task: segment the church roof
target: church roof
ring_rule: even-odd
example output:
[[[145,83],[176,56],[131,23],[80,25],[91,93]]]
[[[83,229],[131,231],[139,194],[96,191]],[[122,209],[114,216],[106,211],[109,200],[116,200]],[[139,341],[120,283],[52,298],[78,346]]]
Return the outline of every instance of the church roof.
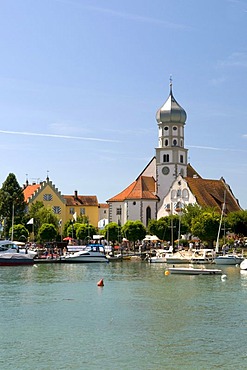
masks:
[[[225,182],[223,178],[219,180],[204,179],[196,177],[186,177],[186,180],[191,191],[195,197],[199,205],[203,207],[212,207],[221,212],[224,201],[224,193],[225,195],[225,209],[226,213],[238,211],[241,209],[237,199],[234,196],[230,188]]]
[[[190,163],[188,163],[187,168],[187,177],[201,178],[201,177],[196,170],[192,167]]]
[[[109,199],[107,202],[122,202],[129,199],[156,200],[160,199],[155,194],[155,181],[153,177],[145,176],[139,176],[136,180],[125,189],[121,192],[115,196]]]

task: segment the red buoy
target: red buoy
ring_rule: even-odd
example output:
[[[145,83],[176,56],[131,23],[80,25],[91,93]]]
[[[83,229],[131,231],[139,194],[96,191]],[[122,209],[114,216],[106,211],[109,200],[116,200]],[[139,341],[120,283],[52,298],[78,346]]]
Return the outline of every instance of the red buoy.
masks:
[[[97,284],[99,286],[104,286],[104,283],[102,278]]]

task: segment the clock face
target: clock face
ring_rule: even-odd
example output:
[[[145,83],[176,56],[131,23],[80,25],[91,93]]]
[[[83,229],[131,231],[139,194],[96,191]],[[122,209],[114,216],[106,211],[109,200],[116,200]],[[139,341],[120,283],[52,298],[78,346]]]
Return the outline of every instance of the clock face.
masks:
[[[169,174],[170,171],[168,167],[163,167],[162,169],[162,173],[165,175]]]

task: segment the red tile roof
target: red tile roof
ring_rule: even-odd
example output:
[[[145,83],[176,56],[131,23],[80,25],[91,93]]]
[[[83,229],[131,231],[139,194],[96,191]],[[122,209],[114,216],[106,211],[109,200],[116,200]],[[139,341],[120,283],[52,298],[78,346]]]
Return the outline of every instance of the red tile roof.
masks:
[[[121,192],[115,196],[109,199],[107,202],[121,202],[128,199],[158,200],[159,199],[155,194],[155,181],[153,177],[144,176],[140,176],[140,177]]]
[[[76,198],[74,195],[63,195],[64,200],[65,199],[67,207],[68,206],[79,206],[77,205],[86,206],[97,206],[98,208],[98,201],[96,196],[89,196],[91,195],[86,196],[82,196],[78,195]]]
[[[29,198],[34,194],[36,190],[37,190],[42,186],[39,184],[36,184],[32,185],[27,185],[24,189],[23,191],[25,202],[28,202]]]
[[[224,193],[225,195],[225,203],[226,205],[225,209],[226,213],[238,211],[241,209],[237,199],[234,196],[229,186],[225,183],[224,179],[216,180],[204,179],[200,178],[186,177],[186,180],[191,191],[196,198],[198,204],[203,207],[212,207],[221,212],[224,201]]]

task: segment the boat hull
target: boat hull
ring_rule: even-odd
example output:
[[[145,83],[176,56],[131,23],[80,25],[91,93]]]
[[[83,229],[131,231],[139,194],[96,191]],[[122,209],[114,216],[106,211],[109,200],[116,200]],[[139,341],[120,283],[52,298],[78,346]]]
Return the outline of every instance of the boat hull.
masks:
[[[6,253],[0,256],[0,266],[12,266],[29,265],[33,265],[34,263],[34,262],[33,258],[23,255],[16,253],[12,254]]]
[[[216,269],[209,269],[193,268],[187,267],[189,268],[172,267],[174,268],[168,268],[169,273],[172,274],[192,275],[222,275],[222,270]]]
[[[216,265],[237,265],[241,264],[241,263],[244,259],[243,257],[235,256],[218,256],[220,257],[216,257],[214,261]]]

